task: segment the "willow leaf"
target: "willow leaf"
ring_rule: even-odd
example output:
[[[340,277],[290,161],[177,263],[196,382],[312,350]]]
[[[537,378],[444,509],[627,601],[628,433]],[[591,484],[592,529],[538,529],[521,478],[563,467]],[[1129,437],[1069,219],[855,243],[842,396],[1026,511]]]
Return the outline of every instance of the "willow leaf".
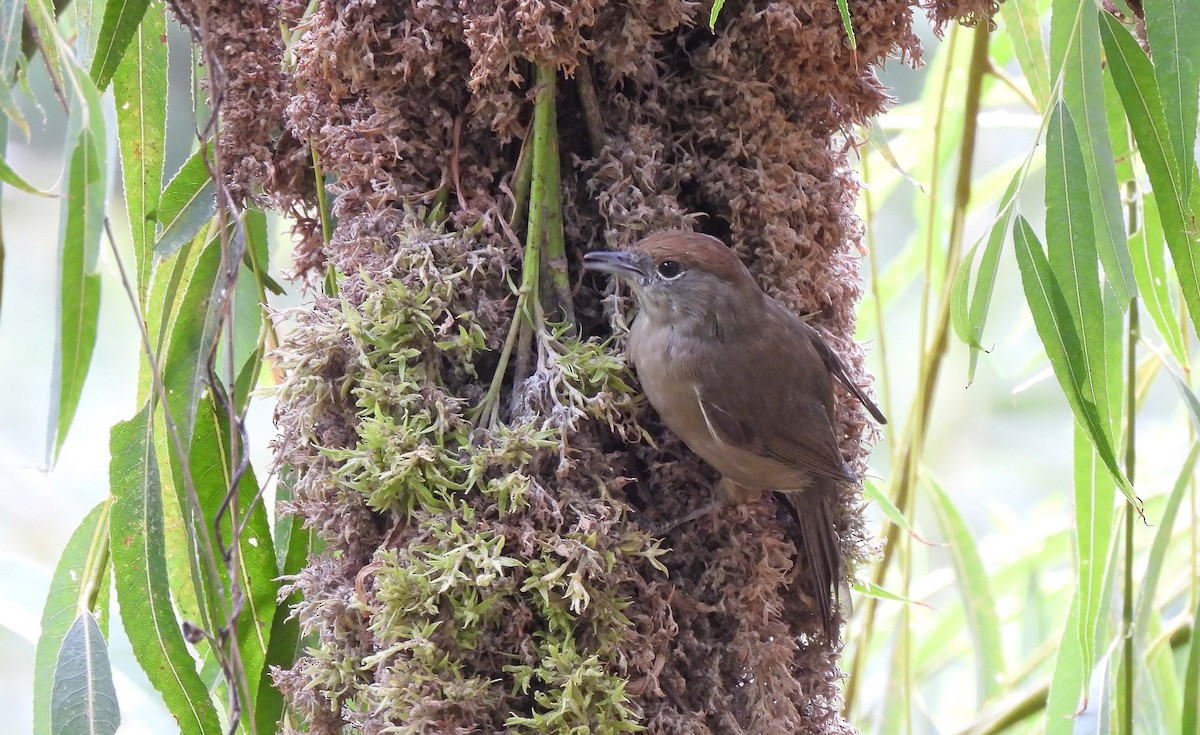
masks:
[[[139,29],[144,17],[148,17],[149,0],[107,0],[104,7],[104,15],[98,31],[95,49],[90,68],[90,74],[97,87],[103,90],[107,87]],[[161,16],[161,10],[156,8],[152,14]]]
[[[1169,285],[1174,278],[1166,263],[1165,254],[1165,242],[1156,198],[1152,191],[1142,194],[1142,215],[1138,229],[1130,236],[1130,251],[1132,256],[1138,288],[1147,312],[1173,355],[1180,365],[1188,365],[1188,356],[1183,334],[1174,312]]]
[[[33,735],[51,735],[51,697],[56,658],[63,641],[77,616],[82,584],[85,576],[85,569],[94,538],[108,520],[109,504],[107,499],[91,510],[72,533],[58,560],[44,605],[41,620],[41,632],[37,642],[33,675]],[[98,606],[93,612],[102,620],[106,619],[109,611]]]
[[[1115,487],[1112,478],[1102,465],[1092,444],[1080,426],[1076,426],[1074,434],[1074,506],[1076,546],[1076,601],[1078,605],[1075,632],[1079,642],[1082,665],[1086,671],[1096,659],[1096,645],[1101,613],[1108,608],[1101,596],[1106,576],[1105,562],[1112,540],[1115,517]]]
[[[116,424],[111,433],[110,487],[114,497],[111,524],[111,550],[121,617],[135,656],[179,725],[183,735],[216,735],[222,731],[213,703],[203,682],[197,673],[195,660],[189,652],[171,603],[164,551],[162,497],[153,443],[150,403],[146,404],[133,419]]]
[[[989,232],[978,268],[973,292],[970,283],[970,269],[980,242],[973,246],[956,273],[952,294],[952,320],[956,333],[970,348],[968,371],[968,382],[973,381],[980,351],[987,351],[982,344],[982,334],[988,315],[1002,248],[1015,213],[1014,198],[1021,182],[1021,172],[1017,171],[1013,176],[1000,202],[998,214]]]
[[[75,140],[66,175],[67,195],[64,199],[59,249],[60,256],[59,329],[55,345],[48,450],[56,461],[74,419],[95,346],[100,297],[100,278],[97,270],[98,250],[104,221],[107,184],[105,157],[105,128],[99,93],[81,69],[71,64],[66,68],[76,94],[69,127]]]
[[[1090,398],[1088,370],[1093,367],[1083,360],[1082,340],[1075,328],[1069,307],[1039,240],[1027,221],[1018,214],[1014,235],[1015,250],[1028,305],[1051,366],[1077,419],[1084,429],[1104,464],[1130,502],[1140,505],[1129,482],[1119,467],[1107,424],[1094,400]]]
[[[215,211],[215,198],[216,188],[209,171],[207,160],[211,155],[211,145],[199,149],[189,157],[167,184],[162,193],[157,219],[162,228],[155,243],[154,250],[160,257],[167,258],[197,235],[209,221]]]
[[[972,533],[946,493],[931,477],[928,484],[939,527],[949,549],[966,615],[975,655],[978,695],[977,704],[981,707],[985,702],[1000,696],[1007,676],[998,610],[981,557]]]
[[[1200,26],[1200,4],[1192,0],[1145,0],[1143,5],[1146,33],[1152,50],[1154,74],[1162,96],[1164,119],[1171,138],[1175,159],[1181,162],[1194,159],[1200,89]],[[1194,167],[1183,167],[1181,184],[1184,200],[1189,197],[1194,181]]]
[[[113,735],[121,722],[106,641],[94,616],[85,609],[75,619],[64,638],[56,661],[51,699],[51,730],[56,735]]]
[[[154,254],[153,249],[162,184],[166,126],[167,79],[167,54],[165,18],[158,5],[152,5],[134,34],[131,47],[121,60],[112,79],[116,106],[120,157],[127,212],[130,222],[136,266],[139,299],[146,299]]]
[[[1049,68],[1041,32],[1041,23],[1036,0],[1008,0],[1000,5],[1000,14],[1004,24],[1005,30],[1013,45],[1016,58],[1035,100],[1042,109],[1048,107],[1050,95]]]
[[[1196,189],[1190,198],[1184,191],[1183,181],[1194,177],[1196,165],[1193,156],[1177,161],[1165,120],[1165,114],[1154,73],[1149,60],[1129,31],[1110,15],[1103,13],[1101,31],[1108,63],[1154,192],[1165,236],[1183,296],[1195,328],[1200,332],[1200,253],[1196,247],[1193,205]]]

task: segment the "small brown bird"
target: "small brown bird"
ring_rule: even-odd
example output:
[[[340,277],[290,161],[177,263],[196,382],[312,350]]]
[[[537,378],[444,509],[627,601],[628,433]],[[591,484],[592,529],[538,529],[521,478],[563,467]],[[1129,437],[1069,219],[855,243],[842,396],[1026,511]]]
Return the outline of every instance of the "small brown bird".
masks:
[[[630,282],[641,308],[631,327],[628,349],[643,389],[667,426],[723,476],[716,503],[712,501],[669,524],[668,529],[706,514],[721,505],[741,502],[764,491],[782,492],[790,502],[813,573],[815,592],[826,637],[832,641],[836,632],[835,610],[830,597],[840,597],[841,560],[832,509],[836,483],[858,481],[841,456],[832,382],[835,377],[858,398],[879,423],[887,423],[881,412],[848,377],[844,366],[818,333],[784,306],[762,292],[735,253],[716,238],[690,232],[672,231],[651,235],[625,251],[587,253],[584,268],[613,274]]]

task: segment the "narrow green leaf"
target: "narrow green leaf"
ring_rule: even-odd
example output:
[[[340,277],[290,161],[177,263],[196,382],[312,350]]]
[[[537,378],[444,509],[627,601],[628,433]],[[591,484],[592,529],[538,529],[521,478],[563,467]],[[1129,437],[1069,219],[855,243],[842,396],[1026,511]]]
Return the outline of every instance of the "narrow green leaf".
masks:
[[[150,407],[147,403],[132,420],[116,424],[111,435],[110,487],[115,498],[111,523],[111,547],[122,620],[135,656],[179,724],[183,735],[221,732],[214,706],[196,670],[196,662],[188,651],[171,604],[164,554],[162,500],[154,451]]]
[[[1130,237],[1129,243],[1138,287],[1148,314],[1173,355],[1180,365],[1188,365],[1188,356],[1183,334],[1175,315],[1169,289],[1173,276],[1165,261],[1165,242],[1157,203],[1153,192],[1145,192],[1142,197],[1142,215],[1140,226]]]
[[[41,190],[29,183],[24,179],[5,161],[3,156],[0,156],[0,181],[24,192],[38,196],[45,197],[50,197],[54,196],[52,193]]]
[[[219,323],[219,300],[216,293],[220,279],[221,265],[221,244],[219,238],[213,238],[203,246],[179,303],[177,315],[171,327],[162,376],[167,395],[167,409],[185,449],[190,445],[197,407],[207,379],[207,365]]]
[[[849,10],[847,0],[836,0],[843,27],[848,39],[851,49],[857,50],[857,45],[855,35]]]
[[[1193,156],[1177,161],[1165,121],[1165,114],[1153,70],[1147,57],[1129,31],[1110,15],[1103,13],[1101,29],[1107,60],[1154,192],[1167,244],[1171,254],[1183,296],[1195,328],[1200,332],[1200,253],[1195,246],[1195,226],[1193,222],[1192,201],[1184,192],[1182,182],[1187,178],[1194,178],[1196,164]]]
[[[882,600],[898,602],[930,608],[929,604],[890,591],[880,586],[869,580],[863,579],[855,579],[850,585],[851,590],[862,595]]]
[[[74,621],[63,640],[56,662],[51,703],[51,731],[56,735],[113,735],[121,722],[106,644],[96,619],[86,609]]]
[[[1188,385],[1185,379],[1177,373],[1172,365],[1164,363],[1164,366],[1171,377],[1182,399],[1190,420],[1195,431],[1200,432],[1200,400]]]
[[[1083,353],[1080,336],[1076,330],[1065,298],[1035,233],[1024,218],[1018,214],[1014,235],[1014,244],[1023,285],[1034,322],[1054,372],[1077,419],[1087,432],[1105,466],[1113,476],[1129,501],[1140,506],[1129,482],[1119,466],[1107,426],[1094,400],[1090,397],[1088,367],[1080,357]]]
[[[0,107],[6,116],[24,132],[28,138],[29,132],[28,125],[12,97],[12,86],[14,79],[14,72],[21,49],[22,23],[26,0],[0,0]]]
[[[1000,5],[1000,14],[1004,24],[1005,30],[1013,45],[1016,58],[1033,96],[1041,109],[1049,107],[1050,92],[1049,69],[1042,37],[1040,17],[1036,0],[1008,0]]]
[[[713,0],[709,18],[710,30],[715,30],[715,25],[721,10],[723,7],[725,0]]]
[[[243,216],[243,227],[246,237],[246,247],[242,262],[253,274],[263,301],[267,300],[264,294],[268,291],[276,295],[281,295],[285,291],[269,274],[269,239],[266,213],[255,207],[248,207]]]
[[[90,70],[91,77],[99,89],[105,89],[111,80],[145,17],[148,17],[149,0],[108,0],[106,4],[103,19],[100,27]],[[160,8],[155,8],[152,12],[156,15],[160,15]]]
[[[1105,115],[1109,131],[1109,137],[1114,147],[1113,154],[1119,185],[1123,186],[1128,182],[1134,181],[1142,173],[1134,169],[1137,162],[1136,149],[1127,120],[1122,100],[1113,80],[1112,74],[1106,64],[1103,75],[1105,108]]]
[[[154,443],[156,455],[161,459],[160,477],[165,498],[177,498],[164,504],[164,527],[167,569],[174,601],[179,614],[184,619],[201,620],[203,615],[200,605],[198,590],[202,588],[198,559],[187,533],[192,524],[185,520],[184,510],[190,510],[182,488],[177,488],[174,483],[175,447],[168,434],[165,421],[156,421]],[[181,307],[193,279],[213,279],[212,267],[198,268],[206,251],[204,235],[184,247],[172,260],[160,262],[153,272],[145,309],[148,330],[160,371],[163,366],[176,320],[180,318]],[[158,401],[158,395],[153,395],[149,361],[143,356],[139,363],[138,402]]]
[[[159,3],[153,3],[136,29],[130,49],[116,69],[112,81],[117,114],[118,137],[127,213],[129,217],[135,255],[139,299],[146,299],[153,260],[157,213],[161,194],[165,143],[167,87],[167,53],[165,19]]]
[[[103,227],[107,187],[105,157],[105,126],[98,90],[80,69],[72,65],[67,70],[77,95],[72,113],[71,129],[79,131],[64,179],[69,183],[63,203],[62,231],[60,237],[60,280],[59,327],[54,354],[54,379],[51,392],[51,420],[47,452],[56,460],[70,428],[80,399],[95,345],[100,296],[100,279],[96,268],[101,233]]]
[[[922,185],[906,171],[899,161],[891,146],[888,133],[881,124],[878,117],[873,117],[870,121],[867,136],[867,144],[881,156],[891,169],[917,190],[924,192]],[[889,193],[885,191],[879,194],[880,201],[885,200]]]
[[[252,273],[243,265],[240,269],[230,306],[232,310],[232,322],[226,322],[222,329],[215,366],[217,377],[223,384],[240,390],[237,382],[248,362],[259,352],[260,338],[262,334],[264,317],[262,292]],[[244,376],[253,382],[245,387],[251,390],[259,375],[256,368],[253,374]],[[238,394],[236,400],[241,401],[246,397]],[[232,362],[227,354],[232,348]],[[231,366],[235,372],[230,374]]]
[[[154,355],[161,369],[174,322],[178,315],[179,306],[194,274],[199,257],[204,251],[205,237],[210,237],[210,232],[185,245],[173,260],[160,262],[152,270],[149,290],[143,309]],[[143,401],[151,397],[152,382],[148,361],[143,353],[139,367],[138,400]]]
[[[109,0],[71,0],[70,9],[75,25],[74,52],[72,62],[85,70],[91,66],[95,54],[102,18]],[[58,10],[60,16],[67,6],[60,3]],[[115,0],[119,3],[123,0]]]
[[[1200,602],[1198,602],[1192,620],[1191,628],[1192,634],[1183,687],[1183,710],[1182,715],[1183,727],[1182,732],[1186,735],[1200,735],[1200,636],[1195,633],[1200,630]]]
[[[255,349],[245,360],[237,376],[234,386],[234,404],[238,411],[243,411],[249,403],[252,392],[258,383],[262,370],[263,354],[261,350]]]
[[[107,523],[109,502],[105,500],[86,515],[69,538],[55,568],[41,618],[41,633],[37,642],[33,675],[34,688],[33,735],[49,735],[51,731],[51,695],[56,658],[66,636],[77,616],[82,583],[90,549],[102,523]],[[103,620],[108,616],[108,609],[99,607],[93,612]]]
[[[1056,280],[1063,293],[1075,330],[1079,334],[1082,353],[1076,357],[1082,361],[1080,374],[1084,379],[1084,399],[1093,403],[1099,412],[1101,424],[1111,439],[1108,361],[1106,354],[1104,313],[1093,223],[1082,152],[1070,112],[1064,103],[1058,102],[1052,111],[1047,132],[1046,207],[1046,243],[1048,259]]]
[[[978,353],[987,349],[982,345],[982,334],[987,318],[994,287],[1001,251],[1015,212],[1014,199],[1021,182],[1021,174],[1019,170],[1013,176],[1000,202],[998,215],[991,228],[985,245],[968,306],[968,293],[970,289],[970,268],[980,243],[975,244],[964,259],[955,276],[952,293],[952,323],[958,336],[970,347],[968,374],[968,384],[973,380],[978,361]]]
[[[1072,724],[1074,715],[1079,709],[1081,696],[1085,685],[1085,668],[1082,664],[1082,652],[1077,631],[1079,627],[1079,601],[1077,593],[1072,601],[1057,653],[1046,706],[1045,723],[1045,735],[1066,735],[1073,732]]]
[[[1078,594],[1075,594],[1058,646],[1046,709],[1045,726],[1045,735],[1064,735],[1075,732],[1073,725],[1077,715],[1088,704],[1085,694],[1092,664],[1083,662],[1078,634],[1079,620]],[[1116,539],[1110,546],[1104,566],[1107,571],[1100,596],[1101,600],[1112,601],[1117,582],[1118,555],[1122,547]],[[1101,615],[1097,630],[1097,639],[1104,639],[1107,634],[1107,615]]]
[[[1171,735],[1182,732],[1181,715],[1183,706],[1182,689],[1184,676],[1180,666],[1176,665],[1176,657],[1168,636],[1164,636],[1162,617],[1156,609],[1151,609],[1143,630],[1136,631],[1135,644],[1135,661],[1141,661],[1141,674],[1135,683],[1134,722],[1154,723],[1153,732]]]
[[[147,212],[147,217],[153,216],[162,227],[153,249],[161,258],[169,257],[185,243],[191,240],[210,219],[215,211],[215,184],[211,179],[205,157],[211,154],[211,145],[195,151],[167,184],[161,195],[159,211],[155,213]]]
[[[303,652],[299,623],[291,611],[303,600],[299,590],[293,590],[290,595],[276,606],[272,623],[269,646],[264,664],[264,674],[260,682],[255,714],[258,733],[276,732],[283,712],[283,699],[278,689],[274,687],[267,673],[271,667],[290,668]],[[280,578],[289,578],[299,573],[314,550],[312,533],[303,526],[303,520],[294,514],[276,518],[277,557],[280,563],[279,574]],[[276,489],[276,502],[282,502],[291,499],[292,474],[286,466],[281,472]]]
[[[1145,0],[1143,6],[1146,31],[1152,53],[1154,74],[1162,96],[1164,117],[1176,160],[1182,162],[1195,159],[1194,149],[1197,129],[1198,101],[1200,94],[1200,45],[1196,44],[1200,36],[1200,4],[1194,0]],[[1186,201],[1190,195],[1194,177],[1193,167],[1184,166],[1180,169],[1182,197]]]
[[[1121,637],[1112,642],[1098,662],[1089,671],[1088,695],[1086,701],[1086,707],[1075,715],[1073,725],[1073,735],[1107,735],[1112,732],[1111,717],[1113,705],[1112,667],[1113,655],[1120,647]]]
[[[1178,517],[1178,512],[1190,486],[1193,472],[1197,459],[1200,454],[1200,444],[1193,443],[1192,448],[1184,462],[1162,513],[1156,524],[1157,528],[1146,567],[1146,572],[1138,592],[1137,613],[1135,629],[1144,642],[1149,621],[1154,610],[1154,600],[1165,557],[1172,540],[1174,526]]]
[[[29,14],[33,21],[33,31],[40,40],[39,46],[44,53],[44,60],[50,75],[51,82],[59,96],[65,101],[65,90],[64,69],[59,49],[62,42],[57,30],[55,12],[51,0],[28,0]]]
[[[1088,671],[1096,659],[1096,644],[1101,615],[1109,607],[1101,597],[1107,572],[1104,565],[1112,540],[1115,517],[1115,486],[1110,475],[1103,467],[1091,442],[1081,427],[1077,425],[1074,432],[1074,507],[1076,548],[1076,599],[1078,606],[1075,634],[1078,638],[1082,669]]]
[[[1094,3],[1075,0],[1054,0],[1051,24],[1051,59],[1062,59],[1062,100],[1078,133],[1076,140],[1083,169],[1071,175],[1079,177],[1075,184],[1083,187],[1095,224],[1089,237],[1094,242],[1088,247],[1095,250],[1104,266],[1109,281],[1124,310],[1135,290],[1132,266],[1127,249],[1126,232],[1122,217],[1123,212],[1106,116],[1098,16],[1099,10]],[[1051,240],[1048,215],[1047,245]]]
[[[233,543],[232,513],[236,512],[239,526],[244,526],[239,539],[239,565],[237,583],[240,587],[244,606],[236,628],[242,669],[251,700],[246,711],[252,711],[264,668],[277,602],[277,563],[265,507],[258,496],[258,487],[252,469],[247,467],[236,490],[236,501],[225,507],[227,495],[233,485],[232,463],[234,454],[230,452],[228,418],[214,410],[212,399],[206,396],[199,404],[189,466],[206,528],[219,534],[213,538],[228,549]],[[222,587],[228,595],[233,588],[232,581],[225,577],[225,565],[218,559]],[[209,599],[209,606],[216,611],[228,606],[225,600]],[[246,447],[239,446],[236,457],[245,458]],[[218,525],[216,515],[225,510]],[[182,479],[176,477],[176,486],[182,485]],[[210,586],[208,595],[215,594]]]
[[[904,515],[880,489],[873,480],[865,479],[863,489],[864,498],[874,503],[883,515],[895,525],[923,543],[929,543],[915,532],[915,530],[909,521]]]
[[[940,529],[950,551],[957,581],[967,618],[975,655],[978,694],[977,703],[981,707],[985,702],[1001,695],[1007,675],[997,606],[973,535],[960,514],[938,483],[926,474],[928,479],[929,496],[934,506]]]

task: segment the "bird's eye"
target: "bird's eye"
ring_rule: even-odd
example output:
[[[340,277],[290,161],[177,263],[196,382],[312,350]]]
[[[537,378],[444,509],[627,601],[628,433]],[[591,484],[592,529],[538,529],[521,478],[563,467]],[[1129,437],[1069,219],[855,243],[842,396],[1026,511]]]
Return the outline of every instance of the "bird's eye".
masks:
[[[682,266],[677,261],[667,260],[658,264],[657,271],[660,276],[667,279],[673,279],[679,276],[682,272]]]

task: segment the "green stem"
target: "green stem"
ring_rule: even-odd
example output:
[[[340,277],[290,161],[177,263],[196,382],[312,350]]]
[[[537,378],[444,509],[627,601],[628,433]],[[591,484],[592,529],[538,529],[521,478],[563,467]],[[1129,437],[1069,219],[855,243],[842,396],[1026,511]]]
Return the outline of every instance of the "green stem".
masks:
[[[986,708],[972,720],[954,730],[955,735],[993,735],[1004,732],[1044,710],[1048,700],[1050,681],[1048,676],[1014,692]],[[1160,636],[1175,654],[1186,649],[1195,633],[1192,628],[1187,615],[1175,617],[1166,631]]]
[[[583,57],[578,64],[576,74],[576,84],[585,123],[593,155],[598,156],[607,143],[603,122],[590,64],[587,59]]]
[[[518,226],[528,201],[528,222],[522,266],[522,278],[513,319],[488,390],[475,410],[475,420],[480,425],[495,426],[499,420],[499,395],[514,352],[517,356],[516,381],[522,380],[528,369],[534,335],[543,327],[546,310],[554,308],[553,314],[574,325],[562,222],[560,166],[555,105],[555,72],[552,64],[542,63],[537,65],[535,103],[532,127],[521,153],[513,179],[514,209],[511,222]],[[544,267],[550,277],[544,280],[540,275]]]
[[[1135,517],[1139,510],[1131,503],[1127,503],[1125,509],[1124,567],[1123,602],[1122,615],[1124,636],[1122,662],[1124,676],[1122,693],[1124,726],[1121,731],[1133,734],[1133,701],[1136,672],[1134,661],[1134,576],[1133,572]],[[1127,371],[1126,404],[1127,427],[1125,438],[1125,471],[1130,483],[1134,482],[1135,462],[1136,458],[1135,439],[1137,404],[1137,342],[1139,338],[1139,314],[1138,301],[1136,297],[1130,302],[1127,342]]]
[[[321,226],[323,244],[327,246],[331,242],[332,228],[327,203],[323,170],[319,162],[316,147],[310,145],[310,151],[315,180],[315,184],[318,207],[318,213]],[[327,264],[324,288],[327,296],[334,296],[337,292],[336,276],[333,267]]]
[[[946,255],[947,268],[941,290],[938,311],[932,326],[932,340],[925,341],[927,332],[926,313],[930,283],[926,283],[921,326],[922,344],[927,346],[922,356],[917,391],[902,442],[897,448],[887,495],[902,513],[911,513],[923,446],[934,407],[934,394],[947,348],[952,289],[955,273],[960,264],[966,214],[971,194],[971,178],[982,93],[982,83],[989,67],[988,52],[991,32],[986,24],[980,24],[974,31],[974,35],[963,114],[965,122],[956,175],[952,216]],[[868,651],[867,642],[870,638],[877,609],[876,599],[868,597],[860,644],[857,648],[846,687],[845,713],[852,714]],[[881,534],[885,539],[882,559],[875,570],[872,581],[879,586],[883,585],[900,538],[892,524],[885,521]],[[946,106],[942,104],[934,127],[935,149],[941,132],[942,112]],[[934,200],[931,204],[930,223],[936,215]],[[936,190],[931,187],[931,198],[936,199]],[[936,167],[932,182],[938,181]],[[932,273],[931,261],[925,273]],[[933,242],[926,244],[932,253]]]
[[[540,251],[542,265],[546,266],[549,277],[541,282],[539,295],[545,311],[555,320],[571,324],[575,322],[566,260],[562,218],[559,144],[557,132],[556,95],[556,73],[553,63],[541,62],[537,64],[535,105],[533,124],[533,154],[530,196],[529,225],[526,240],[527,257],[533,248]],[[526,269],[534,261],[526,259]]]
[[[85,560],[79,598],[77,604],[77,615],[85,610],[94,612],[97,598],[107,579],[110,546],[109,523],[112,501],[111,496],[104,504]]]
[[[527,214],[533,167],[532,143],[533,137],[531,132],[526,138],[521,148],[512,181],[513,210],[509,220],[511,229],[515,232],[520,232],[524,227]]]
[[[896,416],[892,409],[889,365],[884,312],[882,301],[883,297],[880,284],[881,276],[877,255],[877,245],[874,228],[875,214],[874,202],[871,188],[863,188],[866,225],[865,235],[868,258],[871,272],[870,288],[873,297],[878,336],[877,340],[880,365],[880,398],[885,416]],[[864,155],[862,159],[863,180],[870,181],[869,156]]]

